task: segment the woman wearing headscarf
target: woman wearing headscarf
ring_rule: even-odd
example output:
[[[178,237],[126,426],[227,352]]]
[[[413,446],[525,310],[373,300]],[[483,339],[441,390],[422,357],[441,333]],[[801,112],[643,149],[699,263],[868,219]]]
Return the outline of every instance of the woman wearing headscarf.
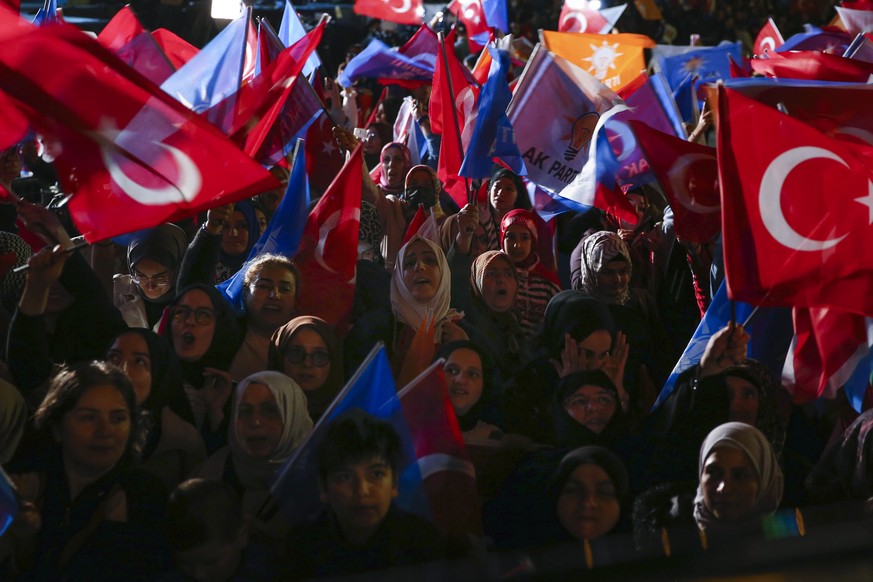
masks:
[[[141,447],[140,458],[146,470],[162,479],[168,490],[172,489],[186,478],[190,471],[206,459],[206,449],[201,435],[191,423],[182,419],[170,406],[170,402],[184,397],[181,368],[174,352],[165,340],[150,330],[142,328],[131,328],[117,336],[108,348],[106,360],[122,369],[133,384],[143,423],[144,438]]]
[[[168,308],[168,322],[163,334],[179,359],[182,371],[184,396],[171,399],[170,406],[182,419],[191,423],[201,432],[208,452],[213,452],[227,442],[228,405],[232,384],[228,369],[241,343],[241,332],[235,313],[219,291],[213,285],[193,285],[182,290]]]
[[[629,429],[626,415],[620,404],[620,398],[615,385],[602,370],[573,372],[561,380],[555,398],[551,404],[551,414],[553,425],[553,438],[552,443],[560,447],[576,447],[590,445],[601,445],[611,448],[626,437]]]
[[[451,275],[445,256],[438,244],[415,235],[400,251],[392,276],[390,295],[391,310],[377,309],[363,316],[346,338],[344,349],[347,361],[346,370],[351,374],[379,340],[384,342],[398,383],[415,377],[414,370],[423,371],[442,344],[458,339],[467,339],[466,335],[455,322],[463,316],[451,307]]]
[[[410,151],[405,144],[398,142],[391,142],[383,145],[379,158],[379,164],[370,172],[370,176],[385,195],[392,194],[399,197],[403,193],[405,184],[404,182],[407,174],[412,167]]]
[[[234,391],[228,445],[210,456],[200,469],[195,472],[195,477],[225,481],[235,489],[242,499],[243,511],[252,516],[256,515],[270,495],[270,486],[277,471],[303,442],[314,426],[307,412],[306,396],[296,382],[280,372],[266,371],[251,375],[238,384]],[[254,529],[276,542],[281,542],[288,527],[278,514],[267,522],[255,520]]]
[[[664,330],[654,299],[646,290],[630,288],[629,283],[632,272],[632,261],[626,244],[617,234],[607,231],[600,231],[587,237],[579,243],[571,258],[571,277],[573,288],[606,303],[615,320],[617,328],[625,334],[630,350],[625,380],[631,397],[631,406],[637,417],[646,414],[654,402],[656,395],[655,388],[663,385],[672,366],[678,357],[671,348],[672,344]]]
[[[115,304],[121,312],[128,326],[155,329],[167,304],[176,296],[176,281],[180,266],[188,245],[188,241],[184,231],[175,224],[162,224],[139,235],[128,243],[127,256],[128,275],[117,274],[113,279],[113,295]]]
[[[550,406],[557,392],[561,379],[577,371],[603,369],[615,385],[619,395],[619,404],[624,408],[628,399],[622,383],[624,365],[627,355],[627,348],[622,333],[616,333],[614,321],[606,306],[598,300],[573,291],[561,291],[549,302],[544,319],[541,333],[537,340],[535,358],[506,387],[503,400],[503,413],[507,431],[525,435],[537,442],[549,442],[552,437],[552,424]]]
[[[532,351],[519,322],[515,307],[515,301],[518,290],[518,281],[515,267],[507,254],[501,251],[486,251],[473,261],[468,287],[469,301],[456,300],[455,305],[466,313],[459,324],[475,343],[484,349],[495,366],[493,380],[498,395],[502,394],[504,384],[518,372],[531,358]]]
[[[306,396],[308,413],[313,421],[317,422],[342,388],[344,383],[342,349],[334,329],[322,319],[314,316],[301,316],[290,321],[276,331],[273,335],[269,353],[269,369],[282,372],[294,380],[303,390]]]
[[[510,258],[515,266],[518,283],[518,291],[514,307],[519,314],[521,326],[528,338],[533,337],[538,331],[543,319],[547,304],[562,289],[556,273],[541,264],[536,248],[538,237],[538,231],[534,217],[529,211],[520,209],[507,212],[500,224],[500,246]]]
[[[831,503],[847,501],[858,501],[868,503],[873,496],[873,465],[871,465],[871,453],[873,449],[873,409],[868,409],[853,422],[838,439],[834,441],[826,448],[819,461],[806,480],[806,487],[812,502],[819,503]]]
[[[477,440],[499,439],[503,434],[499,425],[500,419],[494,398],[490,361],[485,352],[474,342],[467,340],[459,340],[444,345],[437,356],[445,359],[444,369],[450,398],[460,428],[465,438]]]

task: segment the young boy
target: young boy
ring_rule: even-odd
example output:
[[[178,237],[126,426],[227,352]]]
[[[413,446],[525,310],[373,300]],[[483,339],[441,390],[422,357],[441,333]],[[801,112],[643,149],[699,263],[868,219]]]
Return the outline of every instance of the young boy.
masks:
[[[338,419],[329,427],[318,452],[319,486],[325,510],[316,521],[291,528],[285,551],[290,563],[285,574],[297,579],[343,575],[426,561],[440,556],[442,544],[439,533],[428,521],[393,507],[392,501],[398,494],[398,474],[402,457],[401,440],[391,425],[359,410],[352,410]]]
[[[200,479],[191,479],[179,485],[170,496],[167,508],[167,535],[174,552],[176,569],[163,578],[162,582],[173,582],[179,580],[195,580],[199,582],[252,581],[262,581],[273,580],[277,573],[277,560],[274,553],[264,546],[249,543],[249,530],[238,495],[231,486],[224,482]]]

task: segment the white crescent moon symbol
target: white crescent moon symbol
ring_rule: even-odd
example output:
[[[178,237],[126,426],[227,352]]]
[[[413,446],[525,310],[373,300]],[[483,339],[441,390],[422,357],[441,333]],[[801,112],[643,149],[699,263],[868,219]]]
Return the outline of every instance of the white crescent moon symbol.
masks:
[[[862,141],[867,144],[873,145],[873,132],[863,129],[855,127],[842,127],[835,130],[833,133],[846,135],[854,137]]]
[[[114,159],[118,154],[105,147],[100,148],[101,156],[113,182],[129,197],[142,205],[151,206],[158,206],[177,203],[188,202],[196,198],[202,185],[202,176],[197,166],[188,155],[176,148],[160,142],[152,142],[157,146],[169,152],[176,164],[179,176],[175,186],[171,185],[158,189],[148,188],[132,181]]]
[[[353,209],[344,209],[334,211],[322,224],[319,229],[319,238],[313,253],[316,262],[324,269],[332,273],[338,273],[325,262],[324,257],[325,245],[330,232],[346,221],[360,221],[360,208]]]
[[[622,146],[622,150],[621,154],[617,156],[617,160],[620,162],[628,158],[637,148],[637,142],[635,136],[628,125],[624,122],[612,119],[607,128],[619,136]]]
[[[820,240],[810,239],[798,233],[788,224],[781,207],[782,190],[786,178],[795,167],[808,160],[819,158],[833,160],[847,167],[847,163],[831,151],[819,147],[804,146],[789,150],[781,154],[770,163],[761,180],[758,203],[762,221],[773,238],[782,245],[800,251],[820,251],[831,248],[843,240],[847,235],[832,239]]]
[[[588,25],[587,20],[582,12],[568,12],[560,22],[560,26],[564,32],[585,32]],[[568,24],[574,20],[580,24],[578,29],[571,28]]]
[[[396,13],[404,13],[410,11],[411,7],[411,0],[403,0],[401,7],[399,9],[389,3],[389,8]]]
[[[685,208],[699,214],[706,214],[720,212],[720,205],[712,206],[701,204],[696,201],[688,195],[688,171],[693,163],[700,160],[708,160],[718,164],[715,156],[699,153],[693,153],[684,155],[679,157],[670,168],[667,173],[670,185],[677,199]]]
[[[761,46],[764,51],[774,51],[776,47],[775,39],[770,36],[764,38],[761,42]]]

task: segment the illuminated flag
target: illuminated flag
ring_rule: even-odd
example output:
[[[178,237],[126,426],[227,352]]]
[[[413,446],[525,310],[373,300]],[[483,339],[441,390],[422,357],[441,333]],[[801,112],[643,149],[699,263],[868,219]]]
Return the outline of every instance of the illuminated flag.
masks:
[[[541,39],[546,48],[590,74],[611,89],[617,91],[637,78],[645,69],[644,48],[654,48],[655,44],[648,36],[624,33],[608,35],[541,31]]]

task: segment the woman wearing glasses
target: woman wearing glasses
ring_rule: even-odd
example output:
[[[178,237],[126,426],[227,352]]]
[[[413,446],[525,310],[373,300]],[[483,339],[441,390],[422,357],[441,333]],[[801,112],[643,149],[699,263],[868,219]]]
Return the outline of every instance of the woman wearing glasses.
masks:
[[[233,310],[213,285],[193,285],[182,291],[168,308],[168,321],[162,335],[167,338],[180,361],[184,382],[183,390],[186,398],[171,404],[175,412],[198,428],[204,438],[209,453],[226,444],[228,411],[227,406],[232,386],[231,378],[227,370],[240,345],[241,337],[239,324]]]
[[[303,390],[307,398],[309,414],[314,422],[320,418],[344,384],[341,348],[333,328],[322,319],[311,316],[302,316],[294,319],[278,329],[273,335],[269,355],[269,369],[280,371],[292,378]]]
[[[165,308],[175,296],[177,273],[188,244],[187,238],[183,230],[174,224],[162,224],[133,239],[128,245],[127,260],[129,275],[117,274],[113,280],[113,296],[115,305],[121,312],[128,326],[155,329]]]

